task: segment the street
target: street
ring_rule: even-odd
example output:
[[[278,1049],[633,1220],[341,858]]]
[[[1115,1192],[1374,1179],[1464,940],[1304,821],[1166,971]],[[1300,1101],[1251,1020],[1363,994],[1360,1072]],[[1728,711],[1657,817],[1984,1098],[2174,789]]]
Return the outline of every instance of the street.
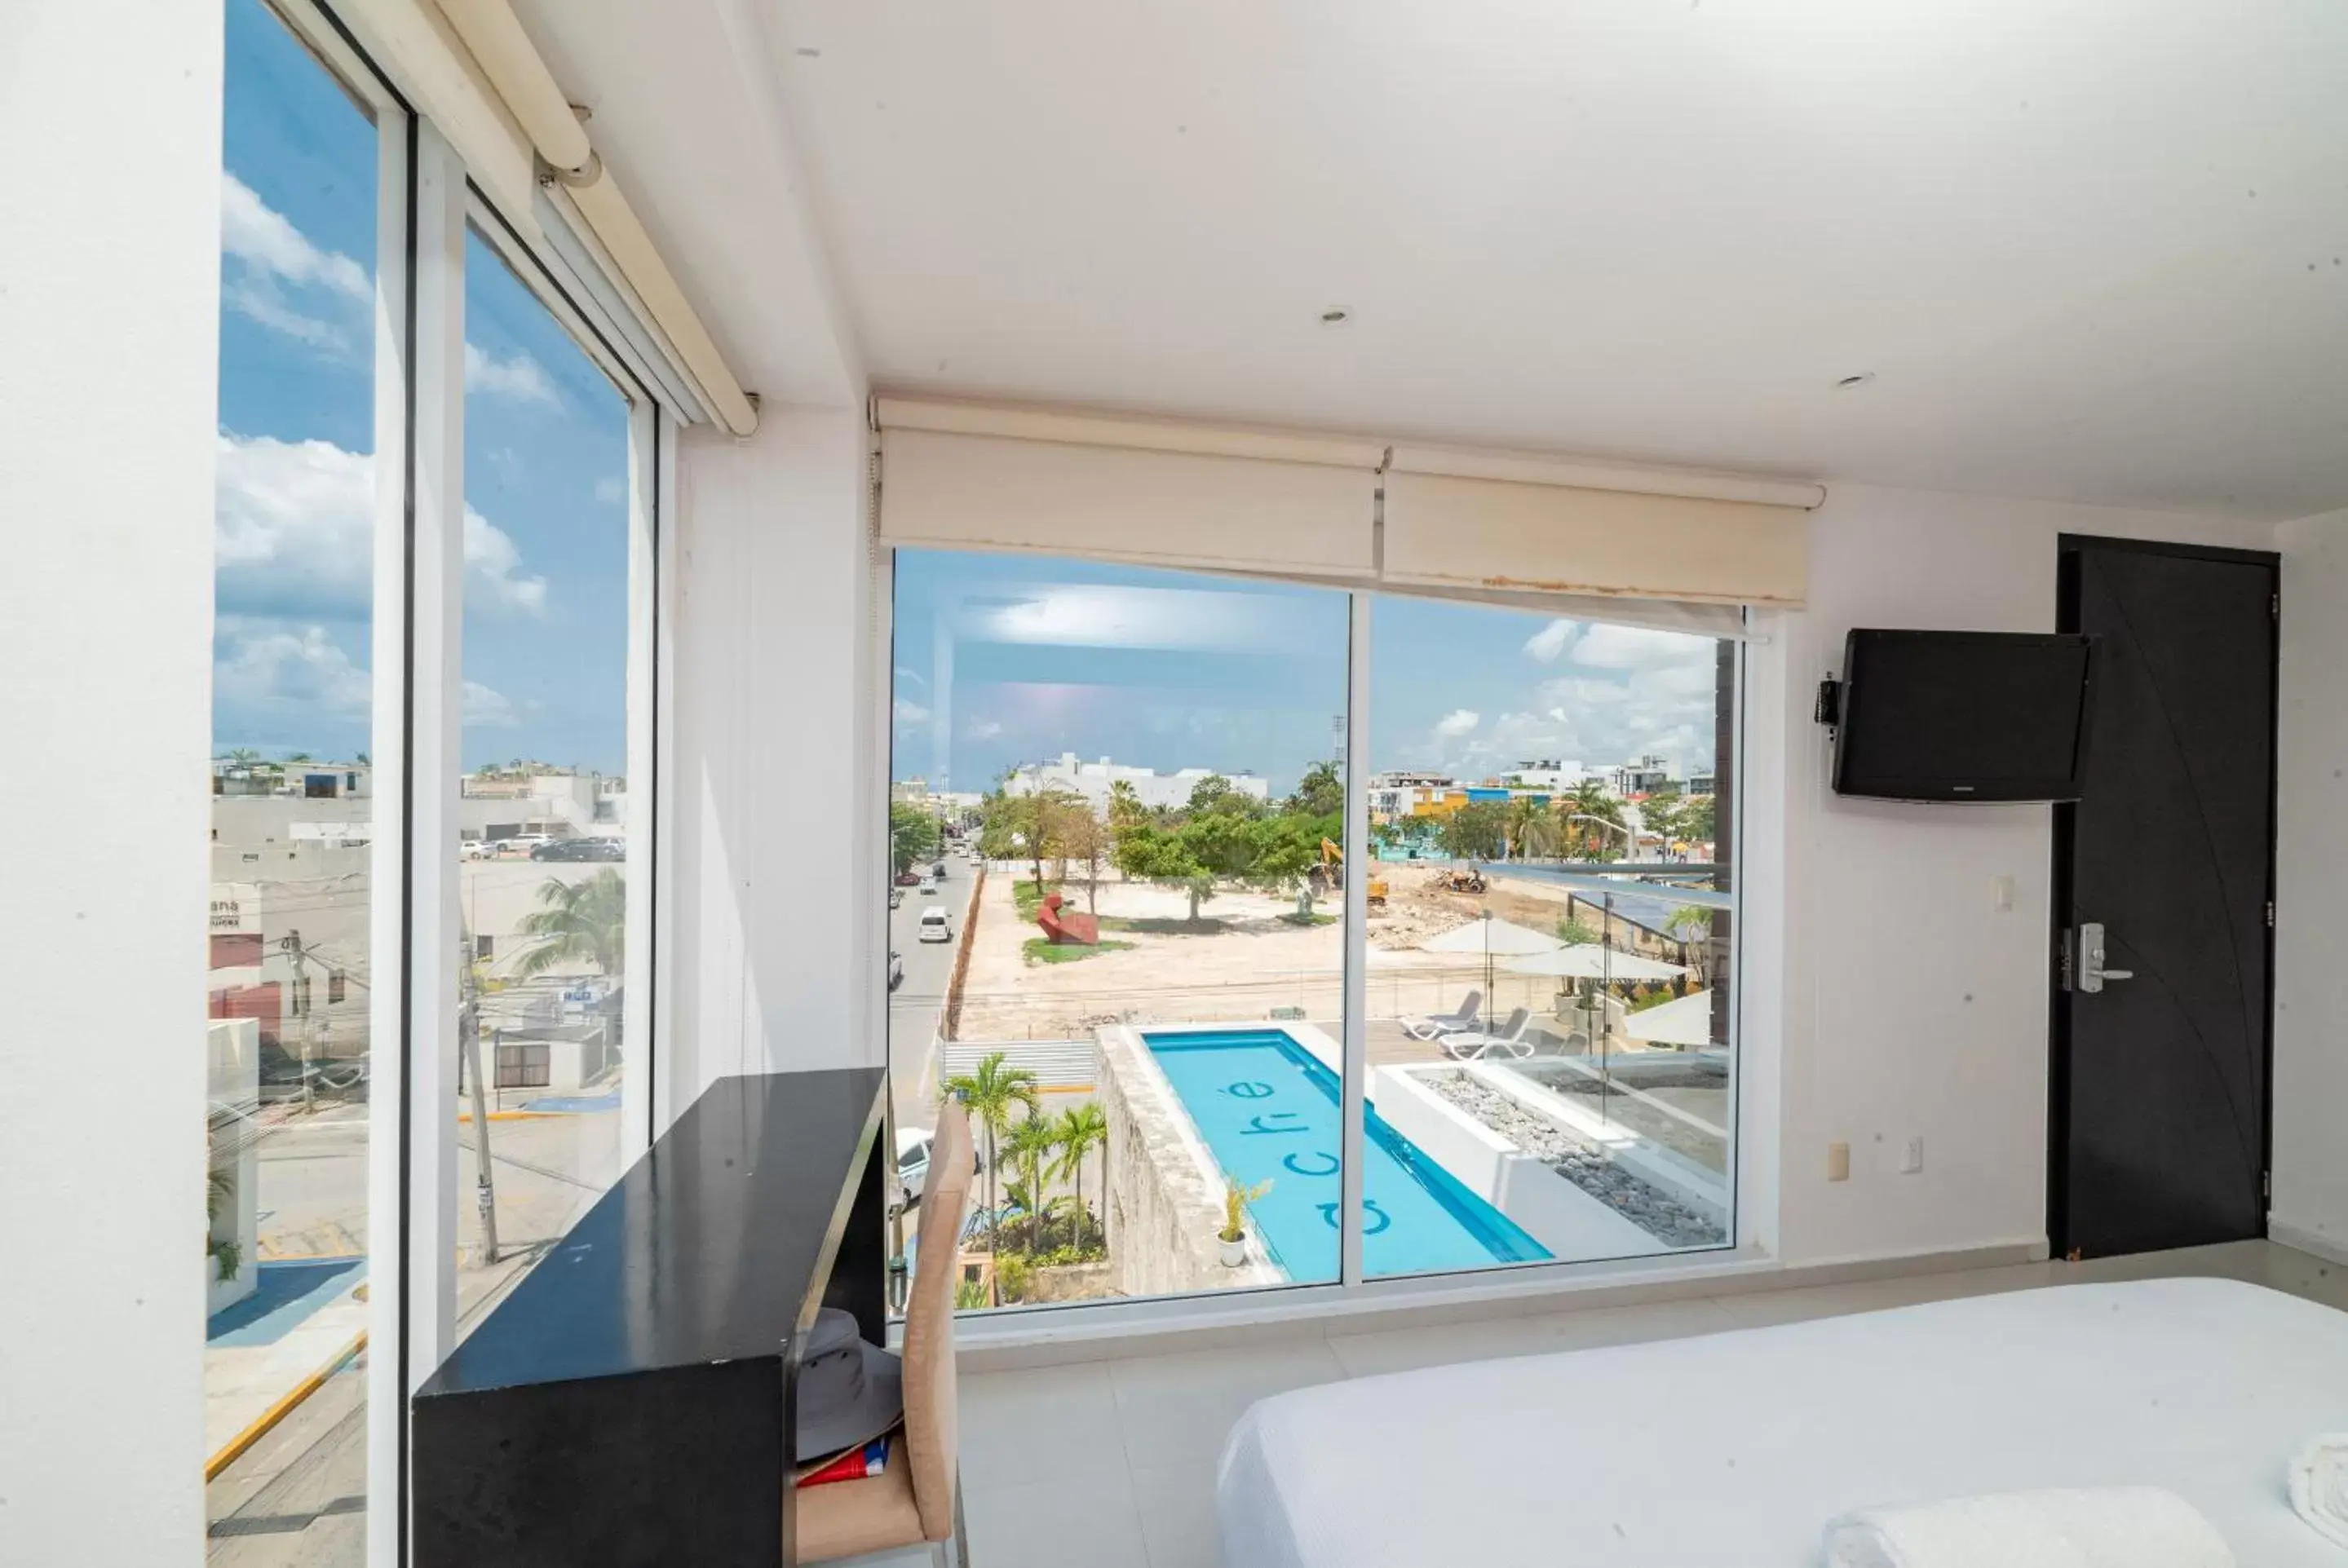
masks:
[[[890,997],[888,1045],[895,1114],[900,1127],[931,1127],[935,1070],[933,1051],[956,954],[965,938],[964,916],[976,867],[959,855],[948,856],[949,876],[935,893],[925,894],[915,888],[902,888],[900,907],[890,912],[890,946],[903,960],[903,979]],[[922,913],[932,907],[945,911],[953,939],[945,943],[918,941],[918,927]]]

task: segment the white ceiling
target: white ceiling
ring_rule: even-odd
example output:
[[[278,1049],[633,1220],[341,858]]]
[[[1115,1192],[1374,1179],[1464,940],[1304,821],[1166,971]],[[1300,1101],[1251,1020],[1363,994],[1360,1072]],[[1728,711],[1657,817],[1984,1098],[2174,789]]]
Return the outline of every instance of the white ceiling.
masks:
[[[731,143],[706,136],[644,160],[642,177],[714,184],[771,140],[784,143],[863,365],[886,387],[966,391],[2011,495],[2287,517],[2348,503],[2348,4],[2318,0],[708,0],[762,36],[728,64],[770,77],[772,117]],[[554,31],[633,29],[593,69],[623,97],[685,8],[537,3]],[[688,69],[669,67],[685,99],[637,107],[608,128],[676,143],[677,119],[721,113]],[[714,228],[764,220],[754,201],[716,214],[650,200],[705,251],[733,244]],[[720,337],[759,337],[755,277],[723,265]],[[1354,313],[1342,329],[1317,324],[1326,306]]]

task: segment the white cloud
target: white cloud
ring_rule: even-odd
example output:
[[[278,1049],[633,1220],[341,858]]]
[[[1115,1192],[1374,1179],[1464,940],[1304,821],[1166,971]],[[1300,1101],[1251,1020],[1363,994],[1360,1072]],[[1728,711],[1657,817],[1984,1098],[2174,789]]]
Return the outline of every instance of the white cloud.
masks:
[[[462,694],[461,724],[469,728],[511,728],[518,723],[515,706],[509,698],[483,683],[468,680],[463,682]]]
[[[223,433],[218,439],[216,477],[216,600],[222,612],[350,619],[368,614],[371,602],[375,516],[372,458],[322,441],[289,442]],[[466,590],[476,605],[530,615],[544,613],[547,579],[525,571],[513,539],[469,507],[465,518]]]
[[[1635,670],[1689,665],[1693,661],[1709,669],[1715,657],[1712,640],[1687,634],[1602,622],[1590,624],[1572,650],[1571,662],[1594,668]]]
[[[1554,619],[1523,643],[1523,652],[1544,663],[1554,662],[1572,639],[1577,624],[1565,619]]]
[[[264,727],[273,720],[325,718],[345,721],[366,718],[371,708],[372,688],[368,671],[356,665],[322,625],[289,623],[224,614],[217,621],[214,655],[215,700],[224,711],[235,714],[234,726]]]
[[[520,350],[503,359],[470,342],[465,344],[465,384],[469,394],[508,398],[517,402],[559,405],[560,399],[550,378],[536,360]]]
[[[613,476],[599,479],[593,488],[593,496],[598,502],[608,505],[617,504],[626,499],[627,490],[626,482],[623,477]]]
[[[893,704],[894,718],[899,723],[917,724],[927,721],[932,715],[928,708],[904,698],[898,698]]]
[[[975,740],[987,740],[998,737],[1003,733],[1004,726],[995,721],[978,721],[968,725],[965,732],[966,737]]]
[[[1455,739],[1465,736],[1475,730],[1480,722],[1480,716],[1477,712],[1462,708],[1455,710],[1437,722],[1433,729],[1437,737],[1447,739]]]
[[[321,286],[353,301],[368,302],[374,292],[366,271],[352,258],[318,247],[232,173],[222,173],[221,241],[222,251],[263,273],[296,286]]]

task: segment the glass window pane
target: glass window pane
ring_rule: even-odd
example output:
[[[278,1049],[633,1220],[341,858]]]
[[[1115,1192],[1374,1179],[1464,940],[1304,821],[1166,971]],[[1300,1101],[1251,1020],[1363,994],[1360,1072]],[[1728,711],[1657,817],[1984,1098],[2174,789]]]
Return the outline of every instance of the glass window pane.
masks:
[[[373,465],[376,130],[366,110],[258,0],[230,0],[226,14],[210,943],[205,1355],[207,1511],[213,1562],[360,1562],[366,1493],[363,1356],[353,1349],[366,1323],[370,952]]]
[[[942,1090],[971,1103],[983,1159],[975,1219],[957,1245],[968,1307],[1334,1281],[1339,1266],[1344,814],[1349,600],[1341,592],[1062,560],[910,550],[896,552],[890,913],[891,1056],[901,1174],[916,1197]],[[917,1205],[904,1215],[909,1241],[930,1245]]]
[[[626,851],[632,825],[624,772],[629,725],[629,403],[495,249],[469,235],[466,269],[465,532],[459,895],[462,932],[459,980],[458,1194],[463,1253],[457,1281],[461,1338],[618,1176],[623,1019],[629,1002],[623,972]]]
[[[1728,1004],[1732,848],[1727,808],[1735,708],[1735,645],[1698,637],[1467,604],[1381,595],[1372,612],[1369,815],[1378,862],[1367,932],[1371,1141],[1416,1152],[1425,1195],[1463,1217],[1469,1235],[1443,1253],[1391,1239],[1408,1228],[1402,1215],[1371,1216],[1364,1257],[1367,1274],[1409,1274],[1553,1259],[1574,1262],[1727,1245],[1731,1231],[1734,1112]]]

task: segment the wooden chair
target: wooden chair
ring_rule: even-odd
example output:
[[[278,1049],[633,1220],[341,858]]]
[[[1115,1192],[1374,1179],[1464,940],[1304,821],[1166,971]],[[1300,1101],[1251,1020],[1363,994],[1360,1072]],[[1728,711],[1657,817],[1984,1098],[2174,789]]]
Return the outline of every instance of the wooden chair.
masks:
[[[919,1219],[915,1266],[908,1296],[902,1345],[904,1421],[891,1438],[889,1461],[881,1476],[801,1489],[797,1496],[798,1560],[813,1563],[927,1543],[954,1568],[967,1568],[968,1557],[959,1484],[953,1299],[961,1233],[967,1213],[975,1164],[966,1110],[952,1101],[941,1108]],[[943,1543],[954,1544],[951,1560],[943,1557]]]

